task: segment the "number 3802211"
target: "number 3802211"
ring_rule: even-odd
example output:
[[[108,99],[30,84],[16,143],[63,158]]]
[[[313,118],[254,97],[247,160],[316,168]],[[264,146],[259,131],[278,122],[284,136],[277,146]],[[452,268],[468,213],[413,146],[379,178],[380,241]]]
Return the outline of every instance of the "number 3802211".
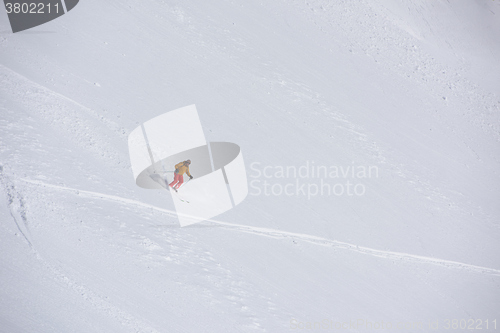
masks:
[[[14,13],[15,14],[34,14],[59,13],[60,8],[59,7],[59,3],[53,4],[47,3],[49,4],[39,3],[4,3],[8,14]]]
[[[447,330],[451,329],[453,330],[460,329],[465,330],[463,329],[472,330],[481,330],[485,329],[487,330],[491,329],[496,330],[497,328],[497,324],[496,319],[491,321],[490,320],[472,319],[467,320],[465,319],[460,320],[456,319],[452,320],[448,319],[444,321],[443,328]]]

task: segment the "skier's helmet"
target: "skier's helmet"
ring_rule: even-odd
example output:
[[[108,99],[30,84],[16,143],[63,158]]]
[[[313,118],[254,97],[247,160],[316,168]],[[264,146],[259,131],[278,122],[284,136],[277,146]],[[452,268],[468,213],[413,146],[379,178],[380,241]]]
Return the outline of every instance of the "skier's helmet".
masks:
[[[189,164],[191,164],[191,160],[190,161],[189,159],[185,161]]]

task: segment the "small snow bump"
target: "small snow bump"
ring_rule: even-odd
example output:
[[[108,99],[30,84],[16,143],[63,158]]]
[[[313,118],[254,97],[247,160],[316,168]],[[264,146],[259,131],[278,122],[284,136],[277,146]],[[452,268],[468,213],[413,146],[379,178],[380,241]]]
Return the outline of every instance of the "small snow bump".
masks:
[[[95,82],[94,85],[98,87],[102,87],[101,86],[99,83]]]

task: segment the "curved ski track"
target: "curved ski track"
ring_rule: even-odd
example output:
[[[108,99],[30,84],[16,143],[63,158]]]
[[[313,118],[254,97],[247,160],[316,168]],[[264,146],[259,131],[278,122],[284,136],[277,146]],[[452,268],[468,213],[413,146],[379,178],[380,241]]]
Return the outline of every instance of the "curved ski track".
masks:
[[[500,270],[496,269],[436,258],[422,256],[406,253],[380,250],[361,246],[311,235],[297,233],[267,228],[248,226],[232,223],[225,222],[213,219],[208,219],[207,221],[222,226],[226,229],[255,234],[257,235],[279,239],[290,238],[308,242],[317,245],[352,251],[371,256],[392,260],[397,260],[425,264],[432,264],[448,268],[460,269],[478,273],[484,273],[492,275],[500,276]],[[76,189],[62,186],[49,184],[41,181],[26,179],[21,179],[23,182],[43,187],[72,193],[84,197],[109,201],[124,205],[133,205],[145,209],[152,209],[166,214],[173,217],[177,217],[177,212],[148,204],[139,201],[101,193]]]

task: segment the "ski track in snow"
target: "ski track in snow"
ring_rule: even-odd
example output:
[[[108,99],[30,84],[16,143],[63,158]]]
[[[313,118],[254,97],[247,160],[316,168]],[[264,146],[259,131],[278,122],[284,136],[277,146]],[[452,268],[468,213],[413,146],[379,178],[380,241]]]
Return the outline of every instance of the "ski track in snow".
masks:
[[[318,245],[351,251],[380,258],[426,264],[432,264],[453,269],[460,269],[478,273],[482,273],[500,276],[500,270],[453,261],[399,252],[379,250],[339,241],[324,238],[316,236],[260,227],[248,226],[225,222],[212,219],[205,220],[221,226],[229,230],[233,230],[279,239],[288,238],[297,239]],[[159,211],[173,217],[177,217],[177,212],[162,208],[139,201],[102,193],[76,189],[68,187],[50,184],[40,181],[28,179],[21,179],[23,182],[47,188],[63,191],[70,192],[85,198],[99,199],[129,205],[133,205],[140,208]]]
[[[28,225],[26,216],[26,212],[24,199],[20,193],[16,190],[15,186],[4,177],[2,173],[4,168],[0,164],[0,184],[4,187],[6,192],[9,210],[10,214],[14,221],[16,226],[20,233],[25,239],[31,248],[33,247],[32,242],[30,241]]]
[[[29,231],[27,223],[24,200],[19,191],[17,191],[13,183],[9,181],[1,175],[2,167],[0,165],[0,185],[5,186],[10,214],[18,230],[27,242],[31,250],[46,270],[52,274],[58,281],[66,285],[77,294],[81,296],[85,300],[89,301],[92,306],[108,314],[124,326],[138,332],[145,332],[158,333],[160,332],[141,320],[115,306],[109,301],[83,284],[76,281],[70,278],[43,258],[38,251],[34,248],[29,236]]]
[[[36,251],[34,251],[36,257],[44,266],[50,272],[55,276],[57,280],[67,285],[72,290],[79,295],[85,300],[89,302],[95,308],[108,314],[124,326],[128,328],[132,329],[136,332],[140,332],[161,333],[145,322],[131,314],[114,305],[104,297],[93,291],[88,287],[68,277],[58,269],[49,263]]]

